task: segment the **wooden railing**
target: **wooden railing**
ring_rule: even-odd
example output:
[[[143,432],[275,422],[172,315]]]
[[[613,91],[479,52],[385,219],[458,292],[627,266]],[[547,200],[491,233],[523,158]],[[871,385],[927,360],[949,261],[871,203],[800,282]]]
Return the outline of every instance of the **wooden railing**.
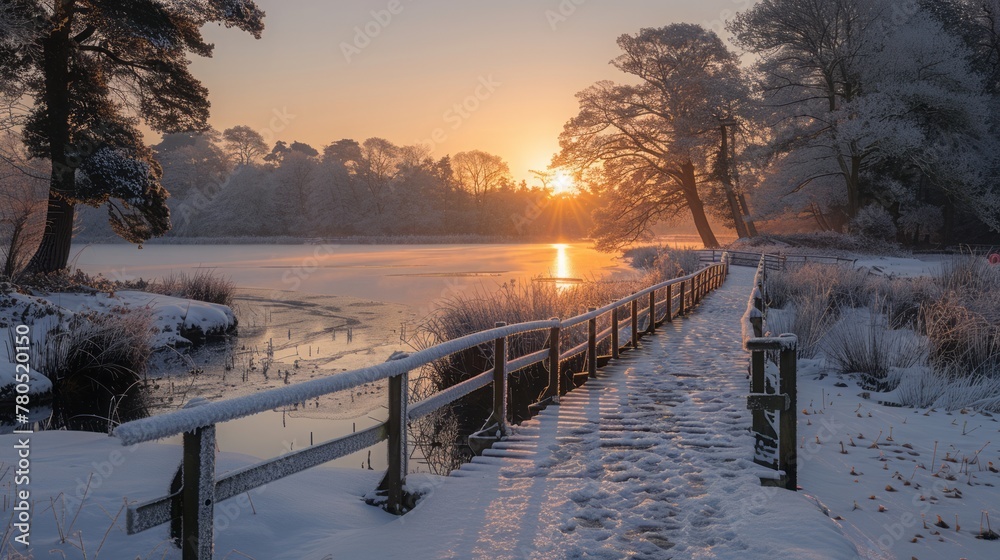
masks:
[[[743,347],[751,352],[750,369],[751,384],[747,404],[752,413],[752,430],[755,436],[754,462],[776,471],[776,478],[762,477],[762,484],[779,486],[795,491],[797,487],[796,415],[797,407],[796,373],[797,369],[797,338],[792,334],[783,334],[779,336],[766,336],[767,288],[767,273],[766,257],[761,255],[754,281],[754,286],[742,320]],[[772,354],[772,365],[777,365],[777,371],[768,367],[768,354]]]
[[[728,257],[720,254],[721,263],[708,265],[695,273],[652,286],[606,306],[572,318],[502,325],[408,354],[396,356],[382,364],[228,400],[189,407],[167,414],[121,424],[114,432],[124,446],[183,434],[183,459],[173,494],[127,508],[126,528],[130,535],[170,522],[174,539],[179,540],[184,560],[212,558],[213,540],[212,522],[215,504],[282,478],[388,440],[388,468],[379,488],[385,492],[387,510],[399,514],[405,513],[408,497],[403,494],[408,461],[407,424],[492,383],[494,394],[491,431],[502,435],[508,432],[507,377],[512,372],[547,361],[549,382],[541,397],[542,404],[558,402],[559,396],[572,388],[560,373],[560,364],[586,353],[586,376],[597,375],[598,346],[610,340],[612,359],[624,348],[637,348],[639,338],[696,306],[707,293],[721,285],[728,273]],[[380,380],[388,380],[388,420],[379,425],[249,466],[216,478],[215,465],[216,424],[299,403]],[[416,403],[408,402],[409,373],[440,359],[487,343],[494,346],[494,367]],[[507,341],[510,336],[548,330],[548,348],[508,359]],[[567,350],[560,344],[563,331],[587,323],[587,341]],[[612,326],[598,333],[597,324],[607,316]],[[628,335],[623,345],[620,336],[627,329]],[[622,326],[622,309],[629,310]]]
[[[723,252],[729,255],[731,265],[744,266],[757,266],[761,259],[765,260],[765,265],[768,270],[784,270],[790,265],[801,265],[809,263],[848,266],[854,267],[857,260],[837,256],[790,254],[783,254],[779,255],[754,252],[705,249],[707,250],[698,250],[703,262],[715,262]]]

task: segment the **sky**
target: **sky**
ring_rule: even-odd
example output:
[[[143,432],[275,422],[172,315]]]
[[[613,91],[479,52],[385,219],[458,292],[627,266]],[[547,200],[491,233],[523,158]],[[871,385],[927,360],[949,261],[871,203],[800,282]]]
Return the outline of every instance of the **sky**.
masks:
[[[608,64],[618,53],[617,36],[676,22],[698,23],[724,34],[724,21],[751,5],[753,0],[534,0],[476,1],[412,0],[256,0],[267,15],[261,40],[239,31],[210,25],[204,33],[216,46],[213,59],[195,59],[191,70],[209,88],[212,105],[211,124],[219,131],[243,123],[260,131],[269,140],[302,141],[319,149],[339,139],[381,137],[399,145],[426,144],[435,158],[477,148],[501,156],[508,162],[515,179],[531,179],[530,169],[545,169],[558,147],[558,136],[565,122],[577,113],[575,94],[599,80],[626,81],[626,76]]]

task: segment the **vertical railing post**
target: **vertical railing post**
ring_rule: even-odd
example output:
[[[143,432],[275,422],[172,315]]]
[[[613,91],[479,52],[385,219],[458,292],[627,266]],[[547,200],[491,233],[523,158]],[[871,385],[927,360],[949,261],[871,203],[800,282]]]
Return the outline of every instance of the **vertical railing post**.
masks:
[[[215,458],[216,436],[215,425],[210,425],[183,434],[183,455],[181,516],[182,560],[211,560],[213,556],[213,523],[215,499]]]
[[[793,491],[797,490],[797,348],[797,341],[793,335],[781,335],[781,339],[792,340],[780,351],[779,362],[779,392],[788,396],[788,407],[780,412],[779,431],[779,454],[782,468],[786,474],[786,488]]]
[[[549,376],[548,385],[542,398],[552,398],[552,402],[558,402],[560,392],[560,327],[557,325],[550,329],[549,344],[549,354],[548,358],[549,368]],[[552,318],[553,321],[558,321],[558,318]]]
[[[619,348],[619,327],[618,306],[611,311],[611,355],[612,359],[617,359],[620,357]]]
[[[651,334],[655,332],[656,324],[655,316],[656,310],[656,302],[655,289],[650,291],[649,296],[649,323],[647,328],[647,332]]]
[[[681,280],[680,284],[679,303],[679,316],[685,315],[685,282]]]
[[[494,344],[493,397],[493,420],[496,424],[499,432],[505,435],[507,431],[507,400],[506,351],[506,336],[502,336],[495,339]],[[496,328],[507,326],[506,322],[498,322],[494,324]]]
[[[597,344],[596,340],[597,330],[596,332],[597,320],[595,317],[588,320],[588,348],[587,352],[588,370],[588,375],[591,379],[596,377]],[[592,307],[588,309],[588,312],[596,311],[597,308]]]
[[[389,377],[388,382],[388,467],[381,488],[387,491],[387,511],[399,515],[404,514],[404,494],[403,490],[408,467],[407,426],[408,390],[408,372],[404,372],[398,375]]]
[[[780,469],[780,448],[778,438],[768,419],[767,412],[762,409],[754,409],[751,413],[751,428],[756,440],[755,447],[756,451],[754,461],[759,464],[774,469]],[[750,393],[760,395],[773,394],[773,387],[768,387],[765,371],[765,350],[752,350],[751,354],[750,371],[751,376]],[[772,448],[776,449],[776,456],[772,459],[769,453],[758,453],[763,450],[767,450]]]
[[[631,335],[631,345],[633,349],[637,348],[639,335],[638,330],[638,299],[632,299],[630,307]]]
[[[667,322],[672,322],[673,317],[672,314],[673,305],[672,302],[672,285],[668,285],[666,288],[666,318]]]

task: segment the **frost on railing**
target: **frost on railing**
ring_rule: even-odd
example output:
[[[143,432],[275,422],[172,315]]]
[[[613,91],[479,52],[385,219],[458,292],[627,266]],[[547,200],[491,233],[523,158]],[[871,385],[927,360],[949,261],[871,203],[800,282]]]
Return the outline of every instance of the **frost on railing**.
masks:
[[[741,332],[744,349],[751,353],[749,369],[751,384],[746,406],[752,411],[752,431],[755,437],[753,462],[782,473],[776,477],[761,477],[762,484],[775,485],[792,490],[797,489],[796,420],[796,369],[797,339],[795,335],[765,336],[766,332],[766,256],[761,256],[746,309],[741,318]],[[778,356],[773,365],[766,357],[769,353]]]

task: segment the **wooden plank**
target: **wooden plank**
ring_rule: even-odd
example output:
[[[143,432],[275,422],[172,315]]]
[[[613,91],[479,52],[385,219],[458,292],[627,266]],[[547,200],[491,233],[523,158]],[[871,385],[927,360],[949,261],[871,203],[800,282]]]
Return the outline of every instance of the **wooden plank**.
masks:
[[[790,406],[790,397],[786,394],[775,395],[759,394],[752,394],[747,396],[747,409],[757,411],[787,411]]]

